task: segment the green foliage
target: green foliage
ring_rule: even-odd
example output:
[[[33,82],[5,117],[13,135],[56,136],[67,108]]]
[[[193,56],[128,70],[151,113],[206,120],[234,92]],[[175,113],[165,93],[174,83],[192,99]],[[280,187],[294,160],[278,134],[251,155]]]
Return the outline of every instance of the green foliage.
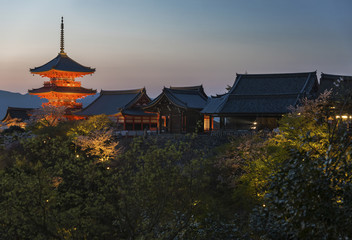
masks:
[[[217,166],[223,185],[232,191],[232,200],[239,204],[232,207],[236,213],[243,213],[240,209],[245,209],[244,213],[247,217],[250,213],[250,225],[251,229],[247,229],[247,234],[254,238],[273,239],[340,239],[351,238],[351,232],[348,225],[351,218],[351,158],[351,138],[341,122],[334,123],[329,97],[329,93],[325,93],[315,100],[303,100],[302,105],[283,117],[280,121],[280,127],[272,133],[266,134],[261,132],[236,139],[228,148],[225,154],[218,158]],[[247,221],[246,217],[240,215],[241,219]]]
[[[344,239],[351,238],[352,233],[348,223],[351,218],[351,167],[351,139],[347,131],[334,125],[329,119],[329,103],[325,94],[316,100],[307,101],[296,111],[283,118],[281,122],[280,132],[270,140],[272,144],[283,149],[273,156],[279,159],[278,171],[273,173],[268,183],[268,192],[265,196],[263,206],[257,208],[252,217],[252,226],[258,234],[270,239]]]
[[[12,134],[16,132],[25,132],[25,130],[19,126],[15,125],[14,125],[12,126],[11,126],[7,129],[4,130],[0,133],[3,135],[8,135]]]
[[[1,236],[7,239],[52,239],[77,238],[82,239],[92,236],[100,237],[95,230],[103,228],[100,222],[110,216],[103,214],[108,212],[108,204],[100,205],[100,200],[105,198],[101,192],[107,184],[105,181],[110,179],[105,175],[109,172],[101,165],[97,164],[91,159],[78,155],[71,142],[60,138],[41,137],[30,138],[22,144],[22,150],[12,156],[17,162],[11,167],[7,168],[1,172],[1,197],[0,208]]]
[[[329,93],[325,93],[315,100],[310,100],[304,99],[301,106],[296,109],[293,109],[292,113],[286,115],[279,121],[279,133],[271,140],[272,144],[280,147],[286,153],[280,152],[284,159],[288,154],[291,149],[301,149],[305,151],[311,151],[311,154],[318,157],[324,154],[335,133],[335,129],[329,122],[330,112]],[[280,157],[279,155],[274,157]]]
[[[91,132],[96,131],[102,131],[107,130],[112,127],[112,121],[105,115],[95,115],[97,116],[92,116],[85,120],[76,121],[74,127],[73,127],[69,130],[67,134],[70,136],[74,137],[79,136],[85,136],[90,134]]]
[[[202,189],[207,182],[206,178],[203,174],[205,170],[205,161],[199,156],[196,158],[188,158],[193,155],[196,156],[188,143],[175,144],[170,142],[166,143],[164,147],[159,147],[153,142],[145,144],[141,139],[136,139],[131,148],[125,155],[121,156],[119,168],[121,170],[118,179],[119,198],[118,207],[120,210],[115,222],[117,228],[123,229],[123,236],[129,239],[173,239],[178,236],[187,229],[193,220],[193,216],[202,203],[201,196]]]
[[[268,140],[271,136],[270,132],[262,132],[253,133],[236,138],[228,147],[223,155],[219,156],[216,166],[220,171],[220,179],[224,185],[231,189],[232,195],[231,197],[237,211],[235,212],[240,213],[248,214],[254,206],[261,201],[267,189],[266,185],[269,177],[272,173],[276,171],[276,159],[271,158],[271,154],[277,150],[277,149],[269,144]]]
[[[290,157],[281,167],[280,171],[273,175],[270,181],[269,193],[265,197],[265,207],[260,209],[260,214],[254,225],[257,230],[260,229],[271,238],[283,238],[292,237],[302,239],[342,239],[351,238],[352,234],[349,223],[351,219],[351,213],[352,209],[351,200],[351,182],[352,178],[350,173],[352,169],[350,139],[348,138],[342,138],[339,145],[329,147],[326,153],[319,157],[315,157],[308,152],[300,150],[292,150]]]
[[[282,118],[279,129],[272,132],[258,132],[236,138],[229,144],[220,148],[215,156],[206,156],[201,142],[197,142],[201,136],[182,136],[182,140],[175,138],[165,142],[163,138],[137,138],[122,152],[116,151],[118,142],[113,138],[110,119],[103,115],[72,123],[62,122],[54,126],[32,129],[35,134],[28,132],[3,135],[1,153],[2,169],[0,173],[0,239],[346,239],[352,237],[349,224],[352,220],[352,192],[351,135],[340,126],[336,127],[331,122],[331,105],[326,94],[314,101],[306,99],[299,108]]]
[[[112,121],[105,115],[96,115],[98,116],[93,116],[85,120],[77,121],[71,129],[67,133],[68,136],[73,139],[74,143],[80,148],[88,154],[95,157],[98,157],[100,161],[106,161],[117,156],[118,152],[118,143],[113,136]]]
[[[136,138],[129,150],[119,156],[118,161],[99,161],[97,156],[89,154],[76,146],[71,138],[64,136],[54,136],[43,134],[23,138],[7,157],[14,163],[0,171],[0,239],[181,239],[192,239],[196,236],[221,236],[221,232],[211,233],[214,227],[227,224],[218,220],[219,216],[212,217],[206,212],[215,212],[216,201],[206,193],[210,185],[211,163],[203,157],[202,153],[194,149],[194,138],[162,144],[158,144],[151,139]]]

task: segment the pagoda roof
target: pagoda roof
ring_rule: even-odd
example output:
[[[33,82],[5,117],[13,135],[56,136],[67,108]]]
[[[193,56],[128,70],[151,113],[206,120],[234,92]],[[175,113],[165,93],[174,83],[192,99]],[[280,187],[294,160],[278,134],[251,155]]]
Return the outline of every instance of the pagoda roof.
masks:
[[[204,91],[203,87],[204,86],[200,85],[199,86],[183,87],[172,87],[168,88],[164,87],[163,92],[155,99],[144,108],[147,109],[156,105],[165,97],[173,104],[178,107],[180,107],[186,109],[202,109],[206,104],[208,98]]]
[[[138,111],[136,110],[132,111],[133,105],[138,102],[138,100],[145,96],[150,100],[151,99],[147,96],[145,88],[139,89],[125,90],[121,90],[111,91],[101,90],[99,97],[95,99],[92,103],[85,108],[74,114],[79,115],[88,116],[104,114],[107,115],[112,115],[116,114],[120,112],[130,115],[144,115],[144,111]]]
[[[31,73],[36,74],[45,75],[45,72],[48,72],[52,70],[62,71],[66,72],[70,72],[81,73],[82,75],[94,73],[96,69],[88,67],[82,65],[78,63],[72,59],[65,53],[59,53],[56,57],[47,63],[39,67],[34,68],[29,70]]]
[[[317,91],[318,84],[316,72],[305,72],[301,73],[290,73],[268,74],[237,74],[234,84],[228,93],[220,96],[210,98],[202,112],[206,114],[235,114],[237,115],[250,114],[258,115],[256,114],[275,115],[283,114],[289,112],[289,106],[296,106],[301,98],[306,97],[314,97]]]
[[[67,87],[57,86],[53,86],[47,87],[45,86],[40,88],[29,90],[28,92],[31,94],[39,94],[52,92],[63,93],[86,94],[95,94],[96,92],[96,90],[84,88],[82,87]]]

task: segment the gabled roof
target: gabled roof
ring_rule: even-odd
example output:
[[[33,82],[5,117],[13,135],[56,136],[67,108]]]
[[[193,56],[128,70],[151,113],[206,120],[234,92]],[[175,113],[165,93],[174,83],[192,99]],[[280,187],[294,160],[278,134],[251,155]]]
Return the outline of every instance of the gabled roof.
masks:
[[[8,107],[7,110],[5,117],[0,121],[7,121],[11,119],[18,119],[22,121],[28,120],[30,118],[29,113],[35,109],[33,108],[26,108],[12,107]]]
[[[289,112],[289,106],[294,106],[299,103],[299,99],[306,96],[310,97],[317,91],[318,83],[316,75],[316,72],[305,72],[303,73],[291,73],[269,74],[237,74],[234,84],[228,93],[222,96],[214,97],[208,100],[207,106],[203,109],[202,113],[210,114],[212,113],[217,114],[221,113],[226,114],[281,114]]]
[[[74,114],[86,116],[98,115],[102,114],[111,115],[116,114],[124,110],[126,110],[133,106],[140,99],[144,96],[150,100],[151,99],[147,96],[145,88],[140,89],[111,91],[101,90],[99,97],[95,99],[92,103],[85,108]]]
[[[203,109],[206,104],[208,98],[204,91],[203,86],[201,85],[200,86],[182,87],[172,87],[168,88],[164,87],[163,92],[147,106],[145,107],[146,109],[154,106],[158,104],[161,100],[162,99],[166,97],[170,102],[178,107],[186,109]]]
[[[339,84],[338,81],[343,81],[344,83],[344,87],[350,89],[352,89],[352,76],[341,75],[329,74],[322,73],[321,75],[319,89],[319,93],[323,93],[326,90],[333,90],[335,94]]]
[[[30,70],[31,73],[38,74],[52,70],[55,70],[69,72],[77,72],[87,74],[94,73],[96,69],[88,67],[87,67],[80,64],[73,60],[65,53],[59,53],[56,57],[47,63],[39,67],[36,67]]]

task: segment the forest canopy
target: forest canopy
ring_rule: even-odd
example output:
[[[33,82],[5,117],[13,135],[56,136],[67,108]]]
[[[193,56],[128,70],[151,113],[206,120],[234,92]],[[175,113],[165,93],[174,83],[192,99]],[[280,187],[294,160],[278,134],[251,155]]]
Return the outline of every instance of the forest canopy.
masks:
[[[145,138],[117,139],[114,135],[114,125],[107,116],[102,115],[79,121],[53,121],[38,119],[25,130],[13,127],[1,133],[0,176],[0,239],[347,239],[352,237],[352,232],[349,226],[352,216],[351,152],[349,122],[335,117],[351,105],[346,101],[332,101],[328,92],[313,100],[305,100],[280,120],[279,128],[272,131],[253,131],[224,141],[196,134],[169,138],[158,136]]]

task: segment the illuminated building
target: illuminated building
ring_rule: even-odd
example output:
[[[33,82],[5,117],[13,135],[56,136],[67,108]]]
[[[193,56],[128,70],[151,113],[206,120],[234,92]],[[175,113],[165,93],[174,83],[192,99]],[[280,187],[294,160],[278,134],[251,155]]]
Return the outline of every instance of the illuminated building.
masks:
[[[191,133],[202,130],[198,124],[204,125],[203,117],[200,111],[206,106],[208,97],[205,93],[202,85],[199,86],[183,87],[176,87],[164,88],[161,94],[146,106],[142,108],[149,112],[157,113],[158,119],[158,128],[160,132],[177,133]]]
[[[68,114],[69,112],[82,109],[82,104],[75,101],[78,99],[83,98],[89,95],[94,95],[97,91],[81,87],[81,82],[75,80],[75,78],[94,73],[96,69],[83,66],[72,59],[64,52],[64,30],[63,17],[61,23],[61,41],[59,54],[53,59],[47,63],[39,67],[34,68],[29,70],[33,74],[37,74],[43,77],[49,78],[50,80],[44,82],[44,86],[40,88],[29,90],[29,94],[40,96],[38,97],[48,99],[48,103],[43,103],[43,105],[49,105],[58,107],[63,106],[67,108]]]
[[[146,129],[152,131],[157,131],[157,114],[143,111],[143,109],[151,100],[147,94],[145,88],[140,89],[124,90],[102,90],[98,98],[96,99],[89,105],[80,111],[76,112],[75,115],[87,118],[96,115],[104,114],[116,120],[118,131],[141,131]]]

